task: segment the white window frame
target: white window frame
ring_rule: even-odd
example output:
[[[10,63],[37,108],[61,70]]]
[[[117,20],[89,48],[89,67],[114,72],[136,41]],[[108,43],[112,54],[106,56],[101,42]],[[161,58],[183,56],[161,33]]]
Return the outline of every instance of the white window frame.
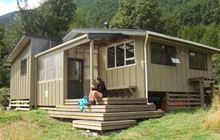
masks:
[[[135,40],[127,40],[123,41],[115,43],[112,44],[107,46],[106,49],[106,70],[109,70],[122,68],[134,66],[136,65],[136,48],[136,44]],[[124,44],[123,47],[124,45],[124,66],[116,66],[117,62],[116,61],[117,55],[116,50],[116,46],[121,45],[119,44]],[[112,48],[113,46],[115,49],[115,56],[114,60],[115,58],[115,63],[114,67],[110,68],[108,68],[108,48]],[[126,58],[126,50],[125,45],[127,43],[131,43],[129,42],[134,42],[134,57],[130,58]],[[134,60],[135,62],[134,64],[132,64],[126,65],[126,61],[127,61],[129,60]]]

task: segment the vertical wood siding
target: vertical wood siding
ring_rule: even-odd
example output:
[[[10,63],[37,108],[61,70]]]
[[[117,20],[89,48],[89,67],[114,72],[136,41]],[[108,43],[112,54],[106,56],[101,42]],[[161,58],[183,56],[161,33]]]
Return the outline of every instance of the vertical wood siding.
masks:
[[[177,55],[181,62],[182,63],[175,65],[177,66],[170,66],[154,64],[151,63],[151,48],[149,44],[148,47],[147,51],[148,57],[148,69],[149,91],[168,92],[194,92],[198,90],[194,89],[189,82],[190,77],[191,78],[200,77],[207,77],[211,78],[212,67],[211,60],[211,54],[208,54],[208,69],[207,71],[197,70],[193,70],[189,68],[189,58],[188,53],[189,55],[189,50],[196,50],[194,49],[189,47],[183,46],[178,45],[180,44],[174,44],[170,42],[165,42],[157,40],[154,39],[154,42],[166,43],[167,44],[176,47]]]
[[[107,47],[100,47],[99,50],[99,74],[106,83],[108,89],[109,88],[121,87],[136,86],[137,88],[135,94],[136,97],[145,97],[144,90],[145,90],[144,85],[144,69],[143,60],[144,56],[143,51],[144,42],[144,38],[140,38],[136,37],[138,38],[133,38],[130,40],[135,40],[135,44],[136,58],[136,64],[132,66],[128,66],[120,68],[107,69],[107,50],[106,52]]]
[[[43,82],[38,82],[37,91],[38,91],[37,94],[37,105],[40,106],[51,106],[62,105],[63,103],[63,80],[55,80],[51,81]]]
[[[56,80],[40,81],[37,82],[37,105],[40,106],[51,106],[62,105],[64,101],[64,84],[63,79],[65,78],[61,78],[60,80]],[[64,54],[63,56],[62,54],[63,58],[58,58],[61,59],[63,65],[61,65],[63,66],[58,68],[63,69],[64,63]],[[49,54],[41,57],[46,57],[52,54]],[[64,77],[64,73],[62,73],[63,76]],[[58,53],[62,53],[64,52],[60,52]],[[41,58],[40,56],[39,60]]]
[[[30,81],[31,75],[31,53],[30,44],[28,44],[28,45],[23,51],[15,60],[12,64],[11,69],[10,89],[11,99],[30,99],[30,91],[31,79]],[[22,59],[27,59],[27,74],[22,76],[21,77],[20,70],[21,60],[24,60]]]

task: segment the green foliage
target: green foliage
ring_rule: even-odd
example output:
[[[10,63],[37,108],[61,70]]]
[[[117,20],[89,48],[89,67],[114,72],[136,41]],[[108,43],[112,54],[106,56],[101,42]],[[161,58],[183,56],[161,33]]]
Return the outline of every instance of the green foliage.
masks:
[[[67,31],[69,28],[70,23],[73,21],[75,13],[76,7],[75,3],[71,0],[47,0],[42,3],[40,7],[32,10],[29,10],[20,8],[20,11],[21,21],[24,28],[25,33],[34,34],[51,37],[61,37],[65,31]]]
[[[7,47],[5,47],[4,38],[5,33],[4,28],[0,27],[0,88],[3,87],[7,87],[9,84],[9,72],[8,68],[4,67],[3,65],[5,57],[8,53]]]
[[[111,21],[111,27],[116,28],[138,29],[144,29],[156,31],[161,31],[161,27],[162,23],[160,19],[161,13],[160,15],[160,10],[158,9],[158,5],[156,1],[154,0],[122,0],[120,3],[120,5],[118,11]]]
[[[109,22],[115,14],[118,8],[119,0],[74,0],[77,6],[76,18],[72,23],[71,28],[103,28],[103,25],[105,21]]]
[[[5,107],[8,106],[9,102],[7,98],[8,90],[8,88],[0,88],[0,105]]]

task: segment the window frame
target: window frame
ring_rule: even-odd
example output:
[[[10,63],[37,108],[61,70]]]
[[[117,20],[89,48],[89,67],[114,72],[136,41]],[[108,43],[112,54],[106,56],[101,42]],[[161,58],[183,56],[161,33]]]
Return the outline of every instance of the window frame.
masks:
[[[171,59],[174,57],[170,56],[169,55],[170,59],[169,57],[171,63],[173,64],[169,64],[157,63],[152,62],[152,48],[151,44],[154,43],[155,44],[159,44],[165,47],[166,48],[167,47],[176,49],[175,50],[176,55],[175,53],[176,57],[176,58],[180,60],[178,57],[178,55],[177,48],[175,46],[168,44],[156,42],[153,41],[149,43],[150,47],[150,63],[154,65],[159,65],[163,66],[176,67],[177,65],[177,63],[173,63]],[[169,50],[164,50],[167,51]]]
[[[188,59],[189,69],[192,70],[206,71],[208,71],[208,54],[206,54],[206,53],[193,50],[189,50],[188,53]],[[204,69],[194,68],[191,66],[190,59],[190,53],[193,53],[202,55],[206,57],[206,61],[205,68]]]
[[[26,76],[27,74],[27,68],[28,70],[27,66],[28,68],[27,63],[27,58],[23,58],[22,60],[21,58],[20,65],[20,76]],[[25,68],[23,68],[23,63],[25,64]],[[26,63],[24,63],[24,62],[25,62]]]
[[[136,41],[134,40],[126,40],[119,42],[115,43],[111,43],[113,44],[107,46],[106,49],[106,70],[109,70],[122,68],[134,66],[136,65]],[[116,57],[117,59],[116,47],[120,45],[120,44],[124,44],[123,47],[124,45],[124,66],[117,66]],[[115,57],[114,59],[115,63],[114,67],[108,68],[108,48],[112,48],[112,47],[116,48],[114,49],[115,53]],[[125,44],[127,43],[132,43],[130,42],[134,42],[134,57],[132,58],[128,58],[127,60],[126,55],[126,51]],[[135,61],[134,64],[130,64],[126,65],[126,61],[127,61],[129,60],[133,60]]]

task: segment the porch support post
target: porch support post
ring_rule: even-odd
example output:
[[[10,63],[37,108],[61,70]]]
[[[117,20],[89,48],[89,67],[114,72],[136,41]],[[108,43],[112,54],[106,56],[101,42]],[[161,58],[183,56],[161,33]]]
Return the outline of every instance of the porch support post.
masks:
[[[94,84],[93,83],[93,78],[94,80],[93,76],[94,74],[93,67],[93,53],[94,43],[94,39],[91,39],[90,42],[90,85]]]
[[[147,57],[147,51],[148,39],[149,35],[147,31],[146,30],[146,35],[144,45],[144,72],[145,86],[145,96],[147,100],[148,103],[148,72]]]

